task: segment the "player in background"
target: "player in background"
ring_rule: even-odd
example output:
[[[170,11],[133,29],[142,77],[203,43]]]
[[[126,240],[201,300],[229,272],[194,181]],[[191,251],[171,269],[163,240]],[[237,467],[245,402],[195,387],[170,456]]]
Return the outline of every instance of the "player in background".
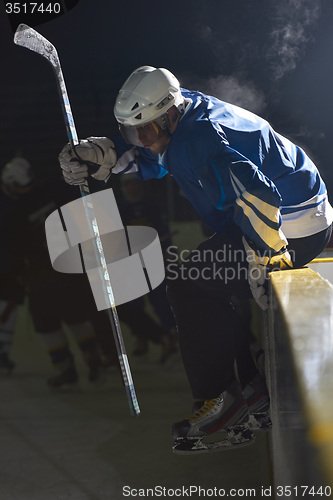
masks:
[[[305,265],[324,249],[332,231],[333,210],[328,201],[326,187],[315,165],[303,150],[275,131],[267,121],[246,110],[201,93],[180,88],[178,79],[166,69],[143,66],[134,71],[122,86],[116,100],[114,112],[121,134],[112,141],[104,137],[92,137],[75,146],[75,157],[67,144],[58,157],[68,184],[81,184],[88,175],[107,183],[112,174],[136,172],[139,179],[160,178],[169,173],[204,220],[215,232],[211,238],[203,242],[174,277],[168,281],[168,296],[176,317],[181,353],[194,398],[199,399],[191,416],[173,425],[174,449],[176,453],[206,452],[217,447],[203,443],[204,436],[225,429],[229,437],[217,446],[222,448],[253,443],[254,436],[245,423],[250,421],[253,430],[268,423],[261,420],[268,408],[269,398],[265,384],[257,370],[239,317],[229,301],[230,296],[245,298],[252,295],[263,310],[268,308],[267,272],[276,269],[291,269]]]
[[[48,385],[53,388],[76,384],[79,379],[72,354],[69,349],[68,340],[63,327],[63,323],[67,324],[79,346],[89,371],[88,377],[91,382],[101,381],[103,368],[95,331],[90,320],[90,313],[94,305],[89,284],[85,275],[68,275],[54,271],[51,265],[46,242],[45,229],[45,220],[50,213],[72,199],[73,193],[69,193],[64,181],[38,181],[30,164],[26,159],[17,157],[4,166],[1,172],[1,184],[5,197],[3,209],[3,219],[2,236],[12,263],[10,276],[10,280],[18,279],[25,284],[29,300],[29,307],[36,333],[41,333],[52,362],[58,374],[48,379]]]
[[[2,238],[0,249],[0,370],[5,373],[11,373],[15,364],[10,358],[10,351],[12,346],[17,317],[18,310],[17,306],[23,303],[25,292],[24,286],[20,278],[20,271],[18,267],[18,263],[13,259],[10,250],[7,246],[4,237],[5,218],[9,200],[5,195],[2,189],[0,189],[0,234]]]

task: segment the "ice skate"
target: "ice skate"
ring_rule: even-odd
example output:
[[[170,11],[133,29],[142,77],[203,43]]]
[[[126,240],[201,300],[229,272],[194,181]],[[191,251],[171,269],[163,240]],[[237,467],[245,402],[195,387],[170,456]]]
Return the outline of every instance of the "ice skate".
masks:
[[[265,380],[259,373],[244,388],[243,392],[249,411],[249,425],[253,431],[267,431],[271,429],[272,423],[269,414],[269,410],[270,400]]]
[[[5,374],[10,375],[15,366],[15,363],[9,359],[8,354],[4,352],[5,353],[0,354],[0,371]]]
[[[242,447],[253,443],[255,438],[248,424],[249,416],[249,412],[240,387],[237,382],[233,382],[230,387],[217,398],[206,400],[203,405],[188,418],[180,422],[176,423],[172,426],[172,434],[175,439],[173,450],[175,454],[195,454],[212,452]],[[222,439],[210,442],[208,436],[213,435],[214,438],[218,436],[217,432],[226,434]]]
[[[107,379],[103,362],[99,354],[93,352],[89,357],[87,361],[88,366],[89,370],[88,376],[88,380],[92,383],[97,386],[102,385],[105,383]]]
[[[47,383],[53,389],[58,389],[62,388],[71,387],[73,388],[77,386],[78,380],[78,376],[77,372],[75,368],[71,366],[60,373],[60,374],[50,378]]]
[[[140,357],[146,356],[148,353],[149,349],[148,342],[147,338],[137,335],[136,344],[136,346],[134,350],[133,351],[133,356]]]

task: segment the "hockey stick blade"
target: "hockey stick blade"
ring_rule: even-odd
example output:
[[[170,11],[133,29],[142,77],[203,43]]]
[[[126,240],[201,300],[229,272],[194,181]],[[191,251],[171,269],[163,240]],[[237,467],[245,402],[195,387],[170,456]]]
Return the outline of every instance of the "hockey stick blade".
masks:
[[[88,186],[88,181],[79,186],[84,205],[87,221],[90,229],[94,250],[97,265],[100,271],[100,275],[106,302],[111,310],[109,316],[118,356],[131,414],[135,416],[139,415],[140,411],[133,383],[120,325],[110,281],[106,265],[102,243],[100,239],[98,225],[96,220]],[[69,141],[72,147],[79,143],[65,83],[58,55],[54,46],[39,33],[32,28],[24,24],[20,24],[17,29],[14,36],[14,43],[38,54],[47,59],[52,66],[54,70],[65,122]]]
[[[25,24],[20,24],[17,29],[14,36],[14,42],[15,44],[26,48],[39,54],[48,59],[53,66],[57,66],[58,56],[57,52],[54,46],[45,38],[39,33],[32,28]]]
[[[72,148],[79,143],[77,134],[70,106],[69,100],[57,50],[50,42],[34,29],[24,24],[20,24],[17,29],[14,36],[14,43],[27,49],[37,53],[47,60],[52,66],[55,73],[62,109],[67,131],[68,138]],[[88,190],[88,184],[85,185],[85,190]]]

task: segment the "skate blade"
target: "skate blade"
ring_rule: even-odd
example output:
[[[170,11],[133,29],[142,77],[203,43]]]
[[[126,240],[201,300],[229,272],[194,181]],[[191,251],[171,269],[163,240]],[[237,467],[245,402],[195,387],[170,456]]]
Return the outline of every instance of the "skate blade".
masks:
[[[272,428],[272,423],[269,415],[268,412],[260,412],[256,413],[250,414],[249,418],[249,422],[248,422],[252,431],[265,432],[270,431]]]
[[[99,388],[104,386],[107,383],[108,379],[107,375],[106,374],[104,370],[96,380],[90,381],[90,382],[95,388]]]
[[[14,367],[6,368],[8,367],[0,367],[0,374],[5,377],[10,377],[12,374]]]
[[[51,392],[57,392],[62,393],[60,392],[68,393],[82,392],[81,386],[80,386],[79,382],[75,382],[77,383],[69,384],[69,383],[61,385],[62,386],[48,386]]]
[[[208,453],[221,451],[225,450],[236,449],[247,446],[254,443],[255,439],[254,435],[248,426],[244,425],[243,426],[230,428],[225,430],[227,433],[227,438],[214,442],[207,442],[203,441],[207,436],[180,438],[176,438],[173,447],[173,451],[175,454],[184,455]],[[216,432],[212,435],[215,436]]]

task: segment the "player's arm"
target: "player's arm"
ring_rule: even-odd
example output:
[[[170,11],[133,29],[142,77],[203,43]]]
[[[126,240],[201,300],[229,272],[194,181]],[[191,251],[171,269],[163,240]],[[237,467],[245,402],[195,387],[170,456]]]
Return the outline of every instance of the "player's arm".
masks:
[[[234,222],[241,228],[244,235],[243,241],[246,259],[249,265],[248,279],[252,294],[259,306],[263,309],[267,309],[268,297],[264,286],[268,271],[279,269],[292,268],[292,262],[287,249],[288,242],[281,230],[280,195],[276,187],[253,163],[232,148],[221,134],[219,143],[215,144],[215,153],[203,159],[202,163],[195,170],[198,180],[216,208],[221,209],[221,213],[232,210]],[[211,147],[207,154],[214,149]]]
[[[243,240],[245,255],[248,265],[248,280],[253,297],[259,306],[264,310],[268,308],[268,297],[265,283],[269,272],[277,270],[288,269],[293,267],[287,247],[288,243],[280,228],[281,224],[281,217],[279,209],[280,201],[280,196],[273,183],[268,180],[257,168],[240,155],[230,150],[226,152],[227,158],[215,157],[201,169],[201,184],[217,208],[224,210],[233,210],[233,219],[242,230],[244,235]]]
[[[215,153],[206,159],[195,171],[198,181],[216,208],[221,210],[221,217],[223,211],[232,211],[234,221],[242,230],[247,239],[253,242],[257,249],[278,252],[287,245],[287,241],[281,230],[280,195],[274,183],[267,178],[262,173],[253,163],[226,144],[221,144]]]

